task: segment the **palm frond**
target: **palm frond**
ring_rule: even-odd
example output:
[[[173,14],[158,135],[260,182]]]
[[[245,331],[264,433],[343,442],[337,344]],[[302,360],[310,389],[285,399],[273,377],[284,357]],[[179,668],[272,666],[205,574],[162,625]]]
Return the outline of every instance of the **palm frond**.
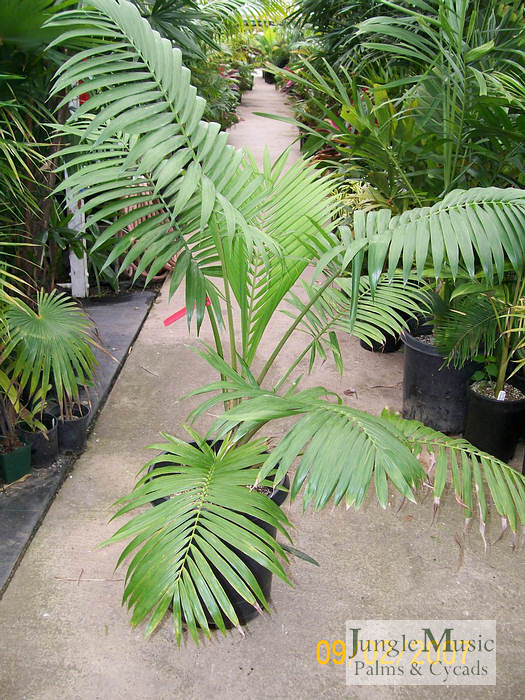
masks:
[[[250,392],[253,397],[232,409],[216,422],[214,428],[219,436],[238,426],[240,436],[255,423],[261,424],[279,418],[297,416],[297,421],[263,464],[259,478],[263,479],[277,467],[275,479],[279,481],[297,459],[297,467],[291,487],[291,499],[295,498],[306,482],[303,498],[304,508],[312,503],[314,510],[321,510],[332,498],[337,505],[344,499],[347,506],[360,507],[373,477],[377,497],[382,507],[386,507],[388,500],[388,480],[405,498],[415,501],[413,490],[423,482],[424,473],[417,460],[400,438],[401,434],[377,417],[343,404],[340,400],[330,401],[321,398],[321,394],[328,395],[329,391],[319,388],[282,396],[267,392]],[[331,448],[327,454],[326,445]]]
[[[132,4],[118,0],[93,0],[94,10],[64,13],[52,23],[68,29],[56,43],[63,42],[88,28],[94,36],[106,40],[69,58],[58,70],[53,93],[69,88],[63,102],[71,101],[89,86],[90,99],[73,113],[62,131],[80,144],[63,149],[61,156],[72,161],[67,166],[82,165],[57,190],[69,188],[73,198],[84,198],[83,212],[90,214],[86,226],[108,217],[113,220],[94,246],[99,247],[121,230],[128,231],[114,249],[106,264],[124,254],[123,268],[140,258],[137,274],[149,263],[151,277],[175,255],[179,256],[173,273],[171,292],[185,279],[187,315],[190,319],[195,305],[198,327],[203,317],[206,297],[215,293],[210,278],[224,274],[217,253],[219,235],[221,246],[259,251],[263,261],[267,250],[279,259],[279,235],[293,231],[297,221],[306,222],[306,205],[311,199],[312,215],[320,226],[330,214],[330,207],[322,203],[327,185],[304,161],[295,166],[295,179],[305,186],[301,196],[290,197],[291,179],[265,177],[242,152],[231,147],[217,124],[200,121],[206,104],[190,83],[190,71],[182,65],[181,52],[154,32]],[[242,284],[237,284],[237,297],[242,300]],[[75,28],[80,15],[85,28]],[[234,278],[234,264],[227,269]],[[240,279],[248,274],[240,270]]]
[[[281,176],[285,162],[282,156],[273,167],[266,161],[266,179],[270,182],[271,194],[261,215],[261,225],[277,244],[280,255],[268,253],[264,256],[259,253],[253,256],[242,286],[236,294],[245,321],[241,327],[245,360],[249,365],[253,360],[260,341],[274,312],[288,291],[298,279],[309,263],[315,262],[338,242],[335,235],[322,226],[332,219],[334,230],[337,222],[337,202],[330,194],[334,186],[334,180],[328,175],[323,175],[310,164],[306,168],[303,161],[298,161]],[[241,261],[237,261],[229,279],[235,280],[235,270],[240,268]]]
[[[377,417],[343,404],[335,394],[322,387],[297,391],[295,384],[282,397],[274,390],[265,390],[249,379],[245,379],[231,369],[212,348],[204,346],[198,353],[223,376],[222,380],[195,390],[188,395],[195,396],[212,393],[190,416],[191,421],[225,400],[244,398],[243,402],[229,410],[216,420],[210,434],[222,437],[234,429],[236,442],[273,419],[297,416],[298,420],[264,462],[259,476],[262,480],[275,471],[275,483],[280,482],[295,460],[300,459],[290,491],[293,500],[307,479],[308,483],[304,495],[305,508],[311,501],[316,511],[325,506],[332,497],[337,505],[344,497],[347,506],[360,507],[373,476],[379,502],[386,508],[388,495],[387,478],[407,498],[414,501],[413,490],[423,479],[424,473],[417,460],[406,447],[400,432]],[[331,447],[328,454],[325,447],[328,443]],[[335,400],[327,400],[332,395]]]
[[[272,390],[265,390],[234,372],[211,348],[206,348],[199,354],[219,372],[224,372],[222,381],[194,391],[194,396],[223,390],[224,394],[215,393],[193,412],[192,418],[228,399],[243,398],[242,403],[231,408],[216,420],[210,434],[221,436],[236,428],[236,440],[242,442],[244,436],[253,433],[267,422],[280,418],[296,418],[296,422],[262,465],[259,478],[264,480],[271,472],[277,482],[296,461],[297,465],[290,492],[293,500],[304,487],[303,500],[305,508],[311,503],[316,510],[325,507],[332,498],[336,505],[344,499],[347,507],[359,508],[373,479],[378,502],[384,507],[388,504],[388,482],[405,498],[416,501],[415,489],[429,478],[418,459],[424,449],[435,463],[434,490],[434,508],[438,508],[449,475],[459,504],[464,508],[467,522],[478,512],[483,538],[489,510],[489,495],[493,500],[506,528],[509,523],[514,534],[525,525],[525,477],[503,462],[481,451],[463,439],[452,438],[427,427],[418,421],[407,421],[385,409],[380,416],[373,416],[346,405],[335,395],[328,401],[331,392],[321,387],[299,391],[293,385],[283,396]]]
[[[337,278],[332,286],[328,287],[309,309],[297,329],[313,338],[299,356],[298,361],[310,353],[309,370],[312,369],[316,357],[326,358],[327,352],[331,352],[336,363],[342,372],[341,355],[335,332],[350,333],[369,344],[373,341],[385,343],[385,334],[398,335],[408,327],[408,318],[414,318],[419,314],[429,313],[431,309],[430,298],[425,288],[417,280],[404,281],[401,275],[396,275],[391,282],[384,274],[380,279],[373,295],[367,277],[362,277],[359,284],[359,293],[356,316],[352,324],[350,316],[352,301],[353,286],[350,278]],[[293,319],[304,310],[304,301],[295,294],[291,292],[286,299],[296,311],[282,311]],[[302,280],[302,286],[308,299],[315,299],[318,287]]]
[[[64,397],[78,401],[79,386],[90,384],[96,363],[92,348],[99,345],[93,335],[94,325],[71,298],[54,290],[50,293],[37,292],[37,310],[35,311],[22,300],[10,305],[5,314],[7,337],[2,356],[8,360],[13,359],[13,368],[11,375],[17,379],[22,390],[28,385],[31,396],[41,387],[44,401],[51,379],[56,387],[59,403],[62,404]]]
[[[476,448],[465,440],[452,438],[427,427],[418,421],[408,421],[395,414],[384,411],[381,417],[395,426],[404,436],[414,453],[419,454],[424,448],[432,459],[434,472],[434,509],[437,510],[448,478],[458,502],[464,509],[466,527],[478,512],[480,533],[486,546],[485,530],[489,511],[489,495],[502,519],[502,536],[510,523],[513,534],[513,547],[516,543],[516,535],[518,531],[525,528],[525,476],[500,460]]]
[[[499,300],[490,298],[489,294],[479,293],[460,298],[456,303],[436,324],[436,345],[452,364],[459,367],[478,354],[492,355],[501,336],[498,320]]]
[[[525,265],[525,240],[522,233],[525,228],[525,190],[510,188],[473,188],[469,190],[455,190],[431,207],[415,208],[395,217],[387,210],[366,213],[357,211],[354,217],[356,237],[365,237],[369,242],[368,270],[373,290],[386,262],[389,276],[393,277],[398,267],[402,267],[404,278],[408,280],[414,270],[420,279],[428,266],[437,279],[446,267],[455,279],[462,264],[472,278],[480,266],[488,283],[492,284],[495,278],[502,281],[507,259],[516,273],[521,273]]]
[[[127,572],[123,602],[133,609],[132,625],[136,626],[149,615],[146,636],[152,633],[171,606],[176,637],[180,646],[183,620],[198,645],[198,629],[209,637],[211,623],[225,633],[225,621],[239,627],[239,619],[224,587],[225,578],[241,597],[260,611],[269,610],[268,603],[244,557],[248,557],[289,583],[281,561],[287,561],[286,552],[260,523],[274,528],[290,540],[287,530],[289,521],[279,507],[266,495],[253,490],[258,466],[266,458],[264,441],[255,441],[234,449],[227,441],[213,448],[195,433],[191,432],[196,443],[190,444],[164,433],[165,442],[150,447],[163,452],[148,462],[143,469],[154,468],[154,477],[146,472],[130,494],[119,501],[121,507],[115,517],[125,515],[139,507],[141,511],[116,532],[105,544],[132,538],[119,559],[119,564],[133,552],[133,558]],[[144,511],[141,507],[154,501],[160,504]]]

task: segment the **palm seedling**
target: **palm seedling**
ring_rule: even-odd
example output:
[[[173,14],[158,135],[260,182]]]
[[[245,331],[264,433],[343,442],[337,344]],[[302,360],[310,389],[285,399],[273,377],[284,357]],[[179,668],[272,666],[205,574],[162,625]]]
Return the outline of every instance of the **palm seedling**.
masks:
[[[500,260],[505,254],[516,268],[524,263],[517,226],[525,226],[525,191],[493,189],[451,193],[437,205],[392,217],[390,210],[357,214],[353,230],[339,225],[331,178],[301,159],[285,172],[285,156],[259,170],[250,157],[228,145],[217,124],[202,122],[203,100],[197,96],[178,49],[155,33],[127,0],[92,0],[91,9],[64,13],[59,20],[67,36],[74,35],[80,18],[97,44],[70,56],[58,71],[54,92],[67,88],[66,102],[83,89],[77,83],[90,78],[91,99],[72,114],[62,133],[73,142],[60,156],[78,169],[63,183],[80,199],[90,224],[107,217],[114,221],[99,238],[98,245],[135,220],[141,222],[111,252],[107,265],[123,255],[122,269],[138,259],[137,275],[149,264],[151,276],[177,254],[169,293],[184,283],[188,324],[196,321],[197,333],[208,316],[216,347],[202,346],[197,352],[217,371],[217,381],[192,392],[205,397],[190,420],[222,404],[225,410],[211,428],[207,439],[224,441],[213,448],[193,431],[194,447],[168,435],[153,448],[165,452],[147,464],[160,466],[154,479],[144,473],[130,495],[121,500],[118,516],[165,496],[160,506],[139,511],[109,541],[129,540],[119,561],[132,554],[123,598],[133,610],[134,626],[149,616],[147,634],[153,631],[172,606],[176,636],[180,644],[183,619],[197,641],[199,628],[209,635],[210,621],[223,630],[225,621],[238,622],[220,582],[223,576],[244,599],[265,608],[267,602],[237,552],[248,555],[287,581],[281,561],[287,550],[250,518],[286,530],[287,520],[271,500],[245,487],[278,482],[295,463],[291,498],[304,489],[304,503],[320,510],[331,500],[359,508],[372,481],[380,504],[387,507],[389,483],[410,500],[427,476],[416,456],[424,447],[435,459],[434,499],[437,507],[448,476],[468,519],[478,507],[482,530],[487,517],[486,492],[515,533],[525,521],[525,481],[520,474],[461,440],[453,440],[418,423],[407,422],[387,413],[378,417],[353,408],[322,387],[300,389],[293,370],[301,363],[329,353],[340,363],[337,330],[375,339],[378,329],[395,333],[403,323],[398,308],[414,314],[426,306],[419,282],[430,265],[437,278],[445,266],[456,276],[460,259],[473,277],[476,265],[501,277]],[[262,366],[256,352],[276,309],[307,269],[313,270],[313,281],[303,281],[304,293],[293,295],[289,325]],[[308,333],[306,348],[281,376],[275,376],[288,339],[297,329]],[[276,418],[294,418],[293,426],[273,451],[256,433]],[[368,276],[361,275],[365,251],[368,255]]]

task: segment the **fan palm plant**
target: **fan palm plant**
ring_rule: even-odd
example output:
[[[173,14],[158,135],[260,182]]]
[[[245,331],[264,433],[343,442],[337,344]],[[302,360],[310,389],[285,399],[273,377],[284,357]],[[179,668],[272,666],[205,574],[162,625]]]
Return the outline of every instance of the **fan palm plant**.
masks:
[[[23,392],[31,399],[37,398],[39,404],[43,409],[50,388],[53,384],[62,418],[73,418],[74,408],[80,401],[79,388],[91,383],[96,362],[92,347],[100,347],[93,334],[94,328],[93,324],[75,302],[66,295],[55,291],[47,293],[41,291],[37,293],[36,310],[22,300],[8,305],[5,314],[3,330],[1,361],[10,365],[9,374],[17,387],[20,398]]]
[[[272,164],[267,155],[261,172],[248,154],[234,150],[216,124],[199,121],[205,106],[191,86],[189,71],[182,65],[180,51],[156,34],[127,0],[92,0],[90,10],[65,13],[56,20],[70,37],[81,18],[97,44],[70,57],[58,71],[54,93],[67,88],[66,102],[82,91],[77,82],[91,77],[92,98],[73,113],[61,132],[76,143],[64,149],[61,157],[79,168],[64,183],[83,203],[89,224],[110,216],[114,221],[98,240],[100,246],[116,231],[140,221],[109,256],[107,264],[124,255],[123,267],[139,259],[137,273],[149,264],[151,276],[177,253],[169,293],[184,283],[188,325],[195,319],[198,333],[207,313],[216,347],[203,346],[197,351],[217,372],[217,381],[192,393],[206,396],[191,419],[222,403],[225,410],[212,427],[208,439],[225,441],[213,449],[194,432],[195,448],[169,436],[154,448],[166,452],[150,464],[168,461],[155,478],[144,475],[118,511],[121,516],[161,496],[169,497],[159,506],[136,514],[110,541],[132,537],[119,561],[134,553],[128,569],[124,598],[133,610],[133,625],[149,616],[148,635],[157,627],[171,604],[179,644],[183,618],[196,640],[199,627],[208,634],[210,619],[223,630],[225,620],[237,623],[220,581],[219,572],[248,601],[266,606],[253,579],[235,553],[240,550],[287,580],[279,563],[284,549],[249,518],[276,525],[286,525],[285,517],[246,486],[278,482],[297,459],[297,467],[291,488],[292,499],[304,488],[304,501],[319,510],[332,500],[360,507],[372,481],[381,506],[387,506],[389,482],[407,499],[415,500],[415,489],[428,477],[416,457],[424,447],[435,460],[434,499],[438,506],[448,474],[468,520],[478,508],[482,532],[487,518],[487,490],[515,533],[525,521],[525,478],[462,440],[453,440],[418,423],[404,422],[392,415],[373,416],[351,407],[322,387],[300,390],[291,373],[302,357],[330,353],[340,362],[336,331],[345,330],[375,340],[378,328],[395,332],[404,323],[396,311],[418,312],[427,304],[422,279],[429,265],[437,278],[445,266],[455,275],[461,260],[472,277],[478,265],[490,275],[502,276],[505,257],[517,268],[523,265],[523,250],[519,233],[525,224],[525,191],[492,189],[453,193],[433,207],[410,211],[396,218],[386,210],[356,215],[353,230],[339,224],[332,180],[303,159],[285,171],[286,154]],[[293,318],[258,372],[257,350],[275,310],[310,264],[314,279],[305,285],[305,299],[291,295]],[[311,335],[307,348],[272,386],[267,381],[291,334],[300,329]],[[267,443],[253,437],[271,420],[284,417],[295,418],[295,424],[272,453],[266,454]],[[361,275],[365,251],[368,255],[368,277]],[[104,65],[105,70],[93,78],[93,68]]]

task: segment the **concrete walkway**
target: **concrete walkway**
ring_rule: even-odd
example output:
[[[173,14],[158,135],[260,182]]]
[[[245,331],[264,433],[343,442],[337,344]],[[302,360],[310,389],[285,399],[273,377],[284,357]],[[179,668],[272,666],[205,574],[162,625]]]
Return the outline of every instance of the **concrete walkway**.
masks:
[[[160,429],[183,436],[182,423],[192,403],[177,404],[178,397],[214,376],[189,348],[184,321],[164,329],[161,321],[184,304],[180,295],[169,304],[164,292],[153,308],[96,425],[86,451],[58,495],[0,603],[0,697],[9,700],[95,700],[233,699],[310,698],[523,698],[522,642],[524,613],[523,594],[524,553],[513,554],[507,540],[485,553],[474,528],[461,558],[454,536],[463,525],[455,499],[448,492],[435,524],[430,527],[432,505],[428,496],[423,505],[406,507],[397,515],[397,497],[385,513],[370,500],[359,513],[342,509],[302,515],[300,501],[288,509],[296,528],[295,545],[320,561],[320,569],[299,560],[291,563],[294,590],[276,580],[272,595],[274,614],[249,623],[243,637],[235,631],[194,648],[190,640],[178,651],[170,622],[166,620],[148,643],[142,640],[142,631],[129,628],[127,611],[120,606],[123,570],[113,571],[120,548],[95,548],[116,529],[108,521],[113,502],[132,488],[135,474],[148,456],[143,447],[157,440]],[[498,624],[498,685],[494,687],[346,687],[343,666],[316,663],[316,643],[344,639],[346,619],[496,619]],[[306,383],[320,383],[342,394],[350,404],[378,413],[384,405],[399,409],[401,400],[402,354],[380,356],[364,351],[353,339],[341,339],[346,369],[341,378],[329,364],[318,368]],[[272,112],[285,107],[278,93],[258,80],[254,92],[246,97],[239,124],[232,131],[232,142],[258,145],[266,140],[278,153],[292,134],[278,122],[252,120],[250,109]],[[498,524],[494,516],[489,540],[496,539]],[[290,342],[300,348],[303,341],[300,336]]]

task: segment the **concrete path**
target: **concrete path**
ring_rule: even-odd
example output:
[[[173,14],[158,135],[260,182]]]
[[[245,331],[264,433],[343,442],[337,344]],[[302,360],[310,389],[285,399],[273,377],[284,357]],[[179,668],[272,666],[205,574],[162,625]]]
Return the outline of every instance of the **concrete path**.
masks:
[[[243,637],[234,631],[195,648],[189,640],[178,651],[169,620],[147,643],[142,640],[142,630],[130,630],[127,611],[120,607],[123,571],[113,571],[120,548],[95,548],[116,529],[107,523],[113,501],[131,489],[135,474],[148,456],[142,447],[155,441],[161,429],[183,436],[182,422],[193,404],[177,404],[178,397],[213,376],[189,348],[184,321],[165,329],[161,321],[184,304],[180,296],[168,304],[165,292],[157,301],[102,412],[87,449],[57,497],[0,603],[0,697],[9,700],[89,700],[240,699],[306,698],[523,698],[523,552],[513,554],[507,540],[485,553],[474,528],[461,557],[454,537],[463,527],[458,506],[449,492],[432,528],[430,499],[397,512],[397,497],[385,513],[369,500],[359,513],[342,509],[302,514],[299,501],[287,510],[296,527],[295,545],[320,561],[320,569],[298,560],[291,563],[294,590],[276,580],[272,595],[274,614],[249,623]],[[498,685],[494,687],[354,687],[345,686],[344,666],[316,663],[317,642],[344,639],[346,619],[395,619],[496,619],[498,623]],[[348,403],[378,413],[385,404],[397,409],[401,400],[402,354],[380,356],[361,349],[355,340],[341,339],[346,369],[341,378],[329,364],[316,370],[306,383],[321,383],[345,396]],[[251,132],[250,109],[275,111],[281,97],[259,79],[242,112],[244,120],[232,130],[235,142],[276,144],[283,127],[276,122],[264,121],[262,131]],[[489,540],[496,539],[498,524],[494,517]],[[301,348],[302,337],[291,340],[290,350]],[[284,427],[272,431],[278,437]]]

